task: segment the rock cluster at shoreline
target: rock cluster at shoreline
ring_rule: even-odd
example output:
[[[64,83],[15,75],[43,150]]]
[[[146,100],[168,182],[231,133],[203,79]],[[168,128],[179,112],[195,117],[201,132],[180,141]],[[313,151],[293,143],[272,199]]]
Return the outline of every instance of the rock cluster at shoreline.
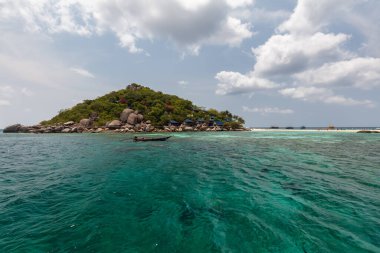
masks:
[[[182,125],[178,126],[165,126],[163,129],[154,127],[148,121],[140,124],[133,125],[125,124],[118,124],[114,123],[104,127],[83,127],[82,125],[74,123],[73,125],[61,124],[57,124],[49,126],[38,125],[30,126],[24,126],[19,124],[13,125],[8,127],[3,130],[4,133],[33,133],[37,134],[50,133],[100,133],[104,132],[125,133],[148,132],[180,132],[213,131],[246,131],[248,130],[243,128],[239,129],[231,129],[223,128],[216,126],[209,127],[205,125],[188,126]]]
[[[62,124],[44,125],[24,126],[20,124],[17,124],[6,127],[3,131],[5,133],[33,133],[37,134],[50,133],[100,133],[104,132],[125,133],[148,132],[171,132],[214,131],[246,131],[246,128],[234,129],[217,126],[208,126],[206,123],[202,124],[197,124],[192,126],[184,124],[177,126],[166,126],[159,128],[153,126],[149,120],[145,121],[143,115],[131,109],[126,109],[120,114],[120,119],[116,119],[109,122],[105,126],[101,127],[94,126],[94,118],[83,119],[78,123],[71,121],[66,122]]]

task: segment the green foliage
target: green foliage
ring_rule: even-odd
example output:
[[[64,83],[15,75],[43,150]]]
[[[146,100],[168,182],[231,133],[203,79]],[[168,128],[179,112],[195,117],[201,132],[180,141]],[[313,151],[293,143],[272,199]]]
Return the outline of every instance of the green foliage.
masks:
[[[214,109],[205,110],[204,108],[193,105],[191,101],[185,100],[173,95],[165,94],[137,84],[131,84],[125,89],[114,91],[110,93],[92,100],[86,100],[69,109],[62,110],[54,117],[50,120],[41,122],[41,124],[47,125],[51,124],[62,123],[69,121],[79,122],[82,118],[89,118],[92,113],[97,113],[98,117],[94,124],[98,126],[103,126],[108,122],[119,117],[121,112],[127,107],[137,110],[144,115],[144,118],[151,121],[154,126],[162,126],[167,125],[170,120],[174,120],[178,122],[183,122],[186,118],[190,118],[195,121],[199,119],[209,120],[212,116],[216,119],[230,123],[235,127],[244,124],[244,120],[238,116],[234,115],[227,111],[220,112]]]
[[[228,122],[224,123],[224,126],[225,128],[235,130],[241,128],[241,124],[238,122],[234,121],[232,122]]]

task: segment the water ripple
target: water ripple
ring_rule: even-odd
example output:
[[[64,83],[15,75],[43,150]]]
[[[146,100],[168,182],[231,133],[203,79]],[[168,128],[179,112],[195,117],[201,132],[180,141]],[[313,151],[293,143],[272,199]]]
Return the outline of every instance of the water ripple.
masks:
[[[163,143],[132,143],[126,135],[0,135],[0,252],[205,252],[380,252],[380,158],[378,154],[380,147],[380,136],[330,133],[264,133],[192,133],[174,134],[170,141]]]

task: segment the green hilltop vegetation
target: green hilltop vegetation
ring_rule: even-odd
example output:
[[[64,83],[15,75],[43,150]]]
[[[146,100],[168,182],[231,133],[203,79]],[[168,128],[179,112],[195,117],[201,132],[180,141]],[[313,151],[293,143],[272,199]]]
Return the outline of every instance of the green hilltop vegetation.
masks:
[[[138,110],[144,116],[144,120],[150,120],[153,125],[157,127],[168,125],[169,121],[172,120],[182,123],[185,119],[190,119],[194,121],[201,119],[207,121],[211,119],[218,120],[224,122],[225,126],[229,126],[232,128],[240,128],[245,121],[240,117],[236,115],[232,115],[229,111],[218,111],[214,109],[207,109],[194,105],[191,101],[180,98],[178,96],[165,94],[159,91],[155,91],[149,88],[134,83],[119,91],[114,91],[93,100],[85,100],[71,108],[62,110],[54,117],[50,120],[41,122],[42,125],[50,125],[63,123],[69,121],[79,122],[81,119],[88,118],[92,115],[96,115],[98,119],[94,122],[96,126],[103,126],[115,119],[119,119],[121,112],[128,107],[134,110]]]

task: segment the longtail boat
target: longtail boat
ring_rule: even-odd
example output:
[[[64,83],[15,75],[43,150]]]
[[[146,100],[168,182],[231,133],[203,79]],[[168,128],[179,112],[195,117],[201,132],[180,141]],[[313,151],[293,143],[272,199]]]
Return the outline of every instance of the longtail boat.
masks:
[[[153,141],[164,141],[168,140],[171,136],[165,137],[157,137],[153,138],[155,137],[152,138],[140,137],[135,136],[133,140],[134,142],[138,142]]]

